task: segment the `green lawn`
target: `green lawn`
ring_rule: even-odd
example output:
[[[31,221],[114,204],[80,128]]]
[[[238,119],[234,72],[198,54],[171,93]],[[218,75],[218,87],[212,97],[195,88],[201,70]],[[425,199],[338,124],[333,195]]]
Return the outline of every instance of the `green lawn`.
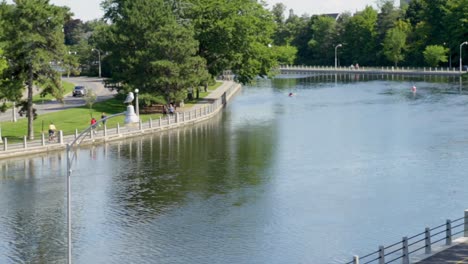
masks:
[[[62,130],[65,135],[75,134],[75,128],[80,132],[89,126],[91,118],[95,117],[98,121],[101,117],[101,113],[104,112],[108,116],[126,111],[126,107],[121,100],[113,99],[104,101],[95,103],[94,102],[92,110],[85,106],[68,109],[52,113],[38,115],[37,119],[34,122],[35,139],[41,138],[41,132],[47,134],[49,123],[53,122],[58,130]],[[9,143],[15,143],[22,142],[24,136],[27,135],[27,118],[23,118],[14,123],[8,121],[0,123],[2,138],[7,137]],[[117,123],[124,124],[124,116],[119,116],[108,120],[107,124],[107,128],[113,128],[117,127]],[[139,116],[144,123],[151,118],[154,120],[159,118],[162,114],[153,114],[143,115]],[[220,83],[216,83],[214,86],[210,86],[207,92],[200,93],[200,99],[206,97],[209,93],[220,85]],[[185,107],[192,107],[198,100],[193,100],[185,104]]]

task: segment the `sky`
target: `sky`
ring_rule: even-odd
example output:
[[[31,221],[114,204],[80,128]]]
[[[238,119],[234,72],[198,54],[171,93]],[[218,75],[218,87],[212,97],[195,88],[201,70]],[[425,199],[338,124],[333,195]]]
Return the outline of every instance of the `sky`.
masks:
[[[293,9],[295,14],[300,15],[306,13],[310,15],[329,13],[338,13],[346,11],[354,12],[364,9],[366,5],[370,5],[376,7],[375,0],[265,0],[270,8],[275,4],[281,2],[288,8],[286,10]],[[94,19],[103,17],[103,12],[100,6],[101,0],[50,0],[50,3],[61,6],[68,6],[75,15],[74,18],[80,19],[84,21],[88,21]],[[13,1],[9,0],[6,2],[10,3]]]

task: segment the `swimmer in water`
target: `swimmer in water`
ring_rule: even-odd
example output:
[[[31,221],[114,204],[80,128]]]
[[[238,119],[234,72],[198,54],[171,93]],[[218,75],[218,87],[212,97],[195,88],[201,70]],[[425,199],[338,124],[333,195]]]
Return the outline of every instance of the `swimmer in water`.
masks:
[[[415,93],[416,93],[417,89],[416,86],[412,86],[412,92]]]
[[[289,97],[292,97],[293,95],[293,93],[289,93]]]

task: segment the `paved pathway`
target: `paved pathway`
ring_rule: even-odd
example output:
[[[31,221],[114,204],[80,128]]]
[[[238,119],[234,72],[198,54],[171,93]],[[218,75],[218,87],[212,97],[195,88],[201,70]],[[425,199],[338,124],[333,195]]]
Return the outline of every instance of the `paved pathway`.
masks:
[[[461,242],[457,244],[435,254],[421,261],[414,263],[421,264],[468,264],[468,238],[460,238]]]

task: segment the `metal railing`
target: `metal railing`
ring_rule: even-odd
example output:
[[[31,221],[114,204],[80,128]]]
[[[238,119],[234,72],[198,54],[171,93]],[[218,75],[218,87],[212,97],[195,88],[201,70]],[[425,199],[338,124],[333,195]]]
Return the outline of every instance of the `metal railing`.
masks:
[[[344,264],[367,264],[376,263],[380,264],[395,263],[400,259],[402,264],[410,264],[410,256],[421,252],[424,248],[424,254],[432,254],[432,246],[437,244],[442,245],[441,241],[445,241],[444,246],[451,246],[453,239],[463,233],[463,236],[468,236],[468,210],[465,210],[465,216],[454,220],[446,220],[446,223],[440,225],[432,228],[427,227],[424,231],[410,237],[403,237],[402,240],[387,246],[379,246],[378,250],[367,254],[363,256],[354,256],[352,261],[347,262]]]

